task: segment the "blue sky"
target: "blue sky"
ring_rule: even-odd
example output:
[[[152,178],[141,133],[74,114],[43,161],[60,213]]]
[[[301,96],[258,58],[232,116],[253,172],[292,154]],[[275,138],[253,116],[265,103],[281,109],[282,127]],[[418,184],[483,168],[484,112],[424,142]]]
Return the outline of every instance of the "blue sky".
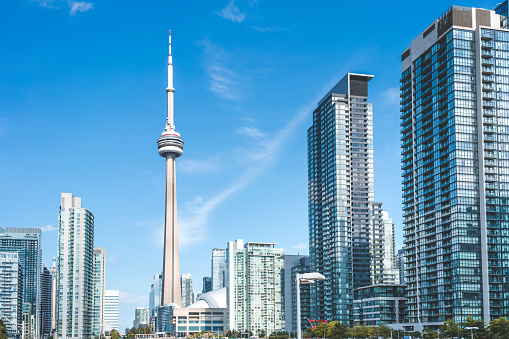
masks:
[[[57,250],[57,220],[61,191],[82,197],[82,204],[95,215],[95,245],[107,249],[106,288],[121,290],[120,329],[132,326],[135,306],[148,306],[148,295],[153,275],[161,271],[164,212],[164,161],[157,153],[156,140],[164,128],[166,112],[166,68],[168,28],[172,30],[175,96],[175,124],[185,142],[184,155],[178,160],[177,177],[182,273],[192,273],[195,292],[202,289],[202,277],[210,274],[211,249],[225,247],[228,240],[277,242],[288,254],[307,253],[307,172],[306,131],[311,123],[311,113],[318,100],[347,72],[374,74],[368,93],[374,109],[375,200],[381,201],[395,222],[398,248],[402,245],[398,85],[401,51],[453,3],[435,0],[424,2],[400,1],[275,1],[257,0],[120,2],[114,1],[10,0],[0,3],[0,179],[0,225],[6,227],[43,227],[43,261],[49,266]],[[456,5],[492,8],[496,2],[466,0]]]

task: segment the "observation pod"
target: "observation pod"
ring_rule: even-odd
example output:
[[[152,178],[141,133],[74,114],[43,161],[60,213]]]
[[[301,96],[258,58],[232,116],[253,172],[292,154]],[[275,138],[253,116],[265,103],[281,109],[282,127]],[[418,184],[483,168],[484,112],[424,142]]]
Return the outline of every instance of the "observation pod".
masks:
[[[183,153],[183,147],[184,143],[180,136],[179,132],[173,131],[164,131],[161,136],[157,141],[158,145],[158,151],[159,155],[166,158],[170,154],[176,158],[180,157]]]

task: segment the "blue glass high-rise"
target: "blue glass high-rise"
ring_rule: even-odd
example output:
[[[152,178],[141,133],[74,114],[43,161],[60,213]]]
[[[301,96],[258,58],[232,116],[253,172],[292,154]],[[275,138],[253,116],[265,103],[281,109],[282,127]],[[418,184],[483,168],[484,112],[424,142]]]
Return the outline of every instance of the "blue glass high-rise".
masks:
[[[509,31],[500,27],[503,18],[489,10],[453,6],[416,38],[402,56],[401,99],[401,120],[403,199],[405,247],[405,282],[407,286],[407,315],[410,322],[425,323],[437,326],[448,318],[461,323],[469,316],[487,321],[502,316],[509,316],[509,61]]]

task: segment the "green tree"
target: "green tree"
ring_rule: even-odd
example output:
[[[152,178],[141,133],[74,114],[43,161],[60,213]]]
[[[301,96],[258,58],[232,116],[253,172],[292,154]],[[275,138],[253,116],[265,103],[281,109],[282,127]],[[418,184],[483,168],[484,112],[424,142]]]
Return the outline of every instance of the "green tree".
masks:
[[[494,320],[490,321],[489,328],[489,332],[490,336],[494,339],[498,339],[509,338],[509,321],[505,317],[501,317]]]
[[[363,325],[355,325],[354,327],[350,329],[349,333],[349,337],[350,336],[354,338],[369,338],[375,334],[375,333],[374,329],[369,326]]]
[[[347,338],[348,336],[348,327],[340,322],[337,322],[333,321],[329,323],[328,327],[329,338],[338,339]]]
[[[447,319],[444,323],[440,328],[439,330],[440,334],[444,337],[458,337],[459,335],[459,328],[458,324],[453,321],[452,319]]]
[[[423,331],[423,339],[435,339],[439,338],[439,333],[436,331],[428,329],[427,329]]]
[[[375,331],[375,335],[380,337],[387,338],[391,338],[392,330],[389,326],[385,325],[381,325],[377,327]]]
[[[461,324],[462,330],[461,332],[460,330],[460,335],[464,337],[470,337],[471,333],[471,331],[464,328],[468,327],[477,327],[478,329],[472,331],[473,335],[474,339],[491,339],[492,337],[485,327],[484,321],[479,319],[475,319],[469,316],[468,315],[465,322]]]
[[[7,337],[8,339],[6,326],[1,319],[0,320],[0,339],[7,339]]]
[[[112,329],[110,332],[111,339],[120,339],[120,334],[116,329]]]

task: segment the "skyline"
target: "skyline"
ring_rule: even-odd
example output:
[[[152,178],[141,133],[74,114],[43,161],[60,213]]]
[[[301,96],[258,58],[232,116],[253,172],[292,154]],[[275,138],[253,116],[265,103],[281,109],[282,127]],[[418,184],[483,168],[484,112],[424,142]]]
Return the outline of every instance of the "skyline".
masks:
[[[359,9],[352,4],[336,4],[310,9],[299,2],[288,8],[268,8],[265,1],[206,3],[197,8],[185,3],[165,17],[170,4],[148,4],[141,8],[130,8],[119,3],[100,3],[49,1],[24,1],[4,4],[0,25],[10,35],[3,38],[7,52],[0,57],[0,188],[0,227],[43,227],[43,262],[49,267],[57,249],[59,193],[70,192],[82,198],[95,217],[95,245],[107,250],[106,288],[121,290],[120,330],[131,325],[136,306],[147,306],[151,279],[162,270],[162,245],[159,241],[164,223],[164,167],[154,149],[164,108],[165,41],[168,28],[174,30],[175,64],[177,127],[186,141],[186,157],[178,161],[179,219],[181,227],[181,273],[191,273],[196,282],[209,274],[212,248],[225,248],[228,241],[240,238],[249,241],[275,242],[289,254],[307,253],[308,235],[306,130],[310,126],[312,111],[319,99],[348,71],[375,75],[369,89],[374,115],[375,199],[382,202],[396,224],[397,249],[402,243],[399,119],[399,95],[400,55],[413,39],[452,4],[435,1],[420,11],[420,18],[399,16],[412,10],[394,7],[401,22],[382,23],[385,31],[370,21],[396,2],[376,4],[362,10],[364,29],[346,14]],[[357,27],[365,33],[330,34],[342,19],[346,23],[339,28]],[[485,1],[465,1],[457,5],[491,8],[496,4]],[[140,21],[130,27],[123,26],[129,15],[136,14]],[[338,10],[338,21],[320,19]],[[136,279],[125,279],[124,273],[136,271]],[[180,13],[194,13],[191,21]],[[391,36],[390,43],[381,33]]]

